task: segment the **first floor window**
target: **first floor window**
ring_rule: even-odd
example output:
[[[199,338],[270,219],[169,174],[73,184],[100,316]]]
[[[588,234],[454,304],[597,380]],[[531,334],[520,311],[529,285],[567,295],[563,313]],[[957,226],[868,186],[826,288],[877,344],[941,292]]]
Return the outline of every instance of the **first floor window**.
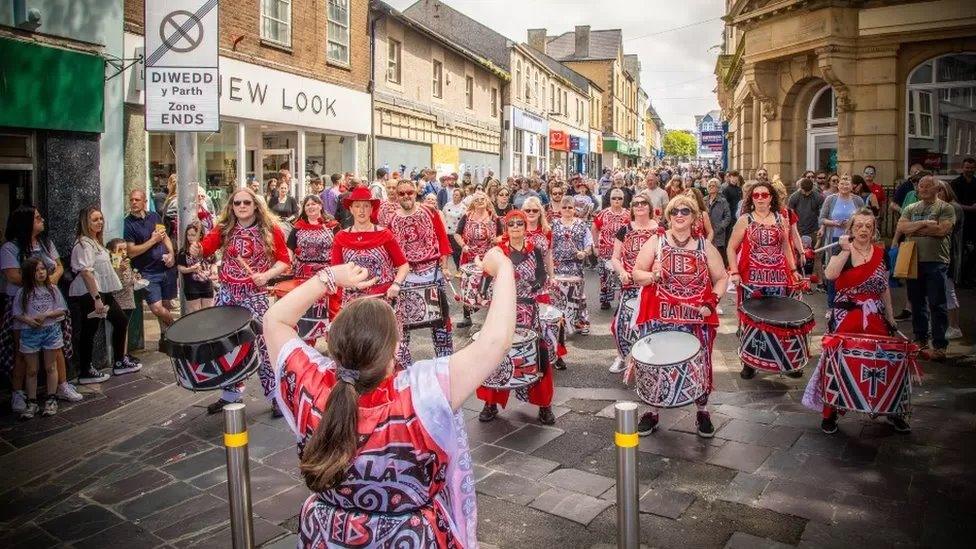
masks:
[[[330,61],[348,65],[350,59],[349,52],[349,29],[350,25],[349,0],[328,0],[327,18],[328,22],[327,37],[327,56]]]
[[[443,97],[443,66],[441,62],[437,60],[434,60],[432,66],[433,75],[432,76],[432,90],[433,96],[439,98]]]
[[[498,114],[498,89],[493,87],[491,89],[490,101],[491,115],[493,118],[497,118]]]
[[[288,46],[291,46],[291,0],[262,0],[261,9],[261,39]]]
[[[474,89],[474,80],[472,76],[465,76],[465,88],[466,108],[473,109],[474,105],[473,101]]]
[[[389,39],[388,44],[388,56],[387,73],[386,77],[387,81],[398,85],[401,81],[401,44],[398,40]]]

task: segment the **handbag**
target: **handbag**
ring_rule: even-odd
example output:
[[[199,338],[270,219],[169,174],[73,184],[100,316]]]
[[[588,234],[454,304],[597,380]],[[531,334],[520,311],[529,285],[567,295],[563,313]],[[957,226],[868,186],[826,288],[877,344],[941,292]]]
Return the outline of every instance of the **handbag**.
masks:
[[[895,263],[893,276],[896,278],[915,279],[918,277],[917,271],[917,252],[916,243],[910,240],[906,240],[899,245],[898,252]]]

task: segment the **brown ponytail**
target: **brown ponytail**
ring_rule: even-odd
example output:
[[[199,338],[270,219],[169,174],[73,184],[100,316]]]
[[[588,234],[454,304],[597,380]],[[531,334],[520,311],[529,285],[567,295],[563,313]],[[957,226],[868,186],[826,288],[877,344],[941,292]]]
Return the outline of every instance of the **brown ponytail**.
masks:
[[[300,470],[309,489],[316,492],[326,491],[344,480],[348,467],[358,448],[358,400],[360,395],[376,388],[388,376],[388,369],[394,356],[398,333],[395,316],[392,309],[384,300],[363,298],[352,301],[344,307],[330,328],[329,341],[330,352],[338,367],[359,373],[354,383],[339,381],[329,396],[324,413],[301,455]]]

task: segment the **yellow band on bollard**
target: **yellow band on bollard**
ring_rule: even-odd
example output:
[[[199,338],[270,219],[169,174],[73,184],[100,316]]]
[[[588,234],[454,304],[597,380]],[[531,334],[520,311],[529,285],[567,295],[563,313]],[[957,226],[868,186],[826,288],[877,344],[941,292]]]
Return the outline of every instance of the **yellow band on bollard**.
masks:
[[[224,446],[230,448],[234,448],[247,445],[248,441],[248,437],[247,430],[243,432],[234,434],[228,433],[224,433]]]
[[[615,442],[618,447],[626,448],[630,448],[638,446],[639,439],[637,433],[627,434],[616,432],[615,435]]]

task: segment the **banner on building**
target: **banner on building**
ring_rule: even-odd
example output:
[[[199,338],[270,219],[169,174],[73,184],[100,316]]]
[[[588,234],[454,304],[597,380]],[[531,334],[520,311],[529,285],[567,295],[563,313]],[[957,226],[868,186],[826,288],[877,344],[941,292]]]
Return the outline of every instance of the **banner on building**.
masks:
[[[724,132],[720,131],[705,131],[701,132],[700,137],[699,150],[703,152],[714,153],[721,153],[724,146]]]

